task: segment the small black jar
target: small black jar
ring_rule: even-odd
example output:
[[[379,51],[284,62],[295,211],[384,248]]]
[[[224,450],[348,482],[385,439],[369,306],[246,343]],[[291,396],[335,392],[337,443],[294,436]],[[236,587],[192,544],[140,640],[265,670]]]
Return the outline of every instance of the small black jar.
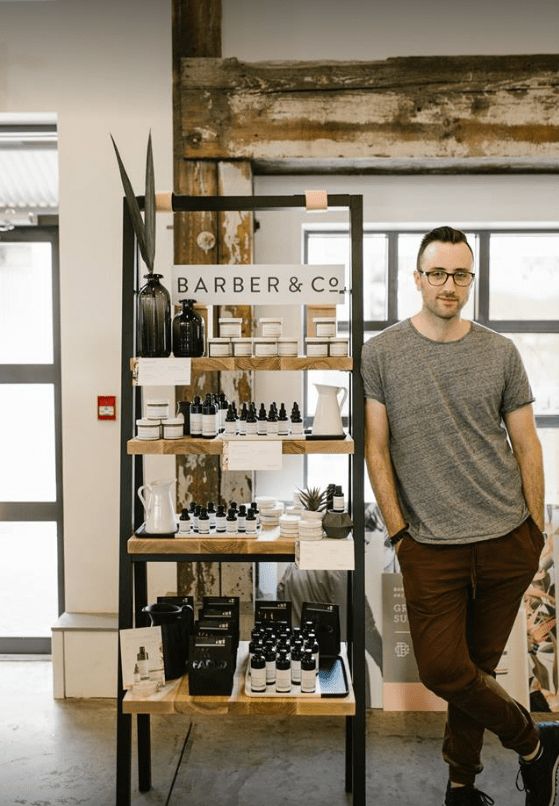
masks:
[[[205,329],[203,317],[194,310],[193,307],[195,300],[188,299],[180,300],[183,310],[173,318],[172,333],[173,353],[175,357],[199,357],[204,355],[205,343]]]

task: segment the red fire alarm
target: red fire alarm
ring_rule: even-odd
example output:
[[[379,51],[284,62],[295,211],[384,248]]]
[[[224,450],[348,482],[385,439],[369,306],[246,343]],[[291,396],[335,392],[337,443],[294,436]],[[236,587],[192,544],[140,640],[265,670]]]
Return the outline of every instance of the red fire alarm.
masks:
[[[116,396],[97,396],[97,416],[98,420],[116,420]]]

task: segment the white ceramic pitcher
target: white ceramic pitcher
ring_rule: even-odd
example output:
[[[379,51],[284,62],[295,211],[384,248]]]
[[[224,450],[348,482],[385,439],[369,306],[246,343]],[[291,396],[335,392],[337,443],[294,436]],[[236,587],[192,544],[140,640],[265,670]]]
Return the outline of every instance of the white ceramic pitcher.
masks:
[[[314,384],[318,394],[318,399],[313,421],[312,434],[317,435],[332,436],[344,434],[341,412],[348,393],[344,387],[322,384]],[[338,397],[340,392],[344,393],[340,402]]]
[[[144,507],[145,515],[145,531],[149,534],[174,534],[177,530],[175,507],[171,492],[172,486],[176,480],[159,480],[147,483],[138,489],[138,495]],[[141,493],[146,489],[146,497]]]

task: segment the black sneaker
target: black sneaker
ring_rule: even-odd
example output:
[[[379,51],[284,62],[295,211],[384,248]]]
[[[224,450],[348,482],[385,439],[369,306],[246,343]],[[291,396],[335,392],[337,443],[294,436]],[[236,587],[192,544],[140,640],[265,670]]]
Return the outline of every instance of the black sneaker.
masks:
[[[471,785],[452,788],[448,782],[446,793],[445,802],[445,806],[492,806],[495,802],[490,796]]]
[[[541,749],[540,754],[534,761],[526,762],[520,757],[520,766],[516,784],[517,788],[526,793],[525,806],[555,806],[558,802],[558,787],[557,776],[559,764],[559,722],[546,722],[538,724],[540,735]],[[522,780],[522,787],[518,781],[520,776]]]

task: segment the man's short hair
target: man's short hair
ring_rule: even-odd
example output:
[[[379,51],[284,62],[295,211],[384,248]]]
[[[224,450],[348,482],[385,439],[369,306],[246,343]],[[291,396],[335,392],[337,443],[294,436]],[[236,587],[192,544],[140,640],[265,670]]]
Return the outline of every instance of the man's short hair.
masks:
[[[473,252],[467,240],[465,233],[461,231],[448,226],[442,226],[434,229],[425,235],[422,240],[419,249],[417,257],[416,267],[418,271],[421,269],[421,259],[424,252],[428,245],[433,242],[438,242],[456,244],[463,243],[467,246],[471,253],[473,259]]]

